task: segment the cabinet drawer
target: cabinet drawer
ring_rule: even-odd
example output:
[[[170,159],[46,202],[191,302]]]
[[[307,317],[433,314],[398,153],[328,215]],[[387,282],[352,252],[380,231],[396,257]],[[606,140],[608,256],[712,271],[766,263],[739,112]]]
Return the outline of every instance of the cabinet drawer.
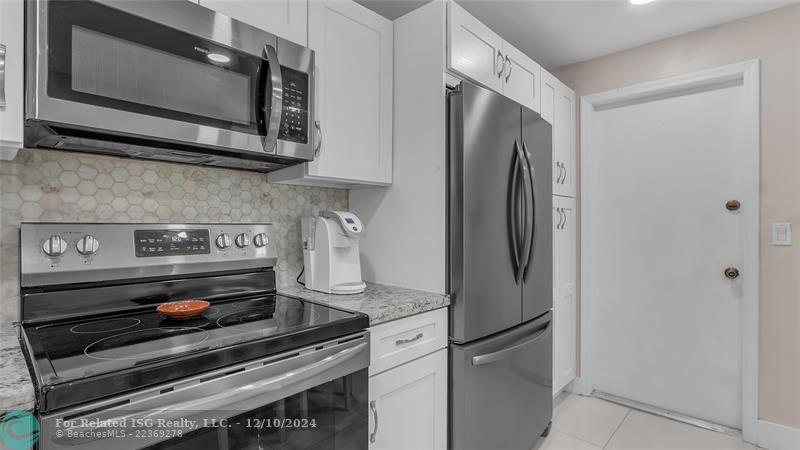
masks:
[[[371,362],[368,374],[373,375],[425,355],[439,349],[447,347],[447,308],[441,308],[436,310],[375,326],[370,329],[371,341]]]

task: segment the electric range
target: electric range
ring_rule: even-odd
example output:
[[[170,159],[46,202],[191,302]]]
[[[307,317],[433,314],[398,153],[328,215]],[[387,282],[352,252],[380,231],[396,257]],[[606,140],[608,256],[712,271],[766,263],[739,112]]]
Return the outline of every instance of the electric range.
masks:
[[[306,448],[311,441],[321,448],[366,447],[366,369],[369,363],[368,318],[364,315],[276,293],[275,265],[277,261],[273,227],[268,224],[73,224],[24,223],[21,228],[21,296],[22,342],[36,382],[37,411],[42,427],[40,448],[179,448],[190,443],[212,448],[248,448],[273,444],[287,448]],[[133,419],[146,417],[184,421],[179,435],[142,437],[98,437],[98,420],[111,432],[121,423],[129,433],[146,428]],[[199,425],[238,418],[240,423],[290,417],[294,413],[300,421],[317,414],[328,432],[273,427],[272,434],[240,424],[239,428]],[[155,309],[164,302],[199,298],[210,302],[210,307],[199,316],[183,319],[170,318]],[[72,436],[65,439],[65,423],[72,427]],[[331,414],[332,410],[345,410],[351,415]],[[341,397],[341,405],[334,407],[331,402]]]

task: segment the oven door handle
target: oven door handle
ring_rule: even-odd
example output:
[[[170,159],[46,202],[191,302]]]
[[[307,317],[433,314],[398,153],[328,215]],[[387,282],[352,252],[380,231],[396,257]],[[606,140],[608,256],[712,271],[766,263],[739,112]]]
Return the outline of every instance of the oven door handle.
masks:
[[[297,355],[271,362],[253,362],[223,369],[176,383],[171,391],[164,393],[164,386],[133,397],[129,403],[117,406],[112,403],[104,410],[90,409],[86,415],[70,411],[43,418],[43,422],[50,431],[41,437],[58,445],[86,445],[90,448],[103,448],[97,446],[110,437],[99,433],[90,433],[104,428],[98,424],[111,424],[108,429],[119,430],[121,424],[125,424],[126,436],[131,436],[144,424],[166,421],[195,420],[201,423],[208,420],[220,420],[267,405],[366,368],[369,364],[369,335],[366,334],[354,340],[335,344],[321,350],[301,349]],[[131,442],[134,448],[159,442],[165,439],[157,439],[148,443],[140,439]],[[74,426],[67,427],[75,433],[66,433],[66,425],[57,426],[59,420],[73,421]],[[117,437],[114,442],[121,448],[128,448],[127,443]],[[183,431],[192,431],[191,426]]]
[[[269,82],[265,81],[264,91],[265,101],[265,111],[267,107],[267,97],[270,97],[269,110],[266,134],[262,136],[262,142],[263,150],[268,153],[274,153],[276,150],[279,129],[283,108],[283,83],[281,69],[276,50],[274,46],[268,44],[264,46],[263,53],[268,63],[270,76]],[[266,92],[271,88],[271,92]]]

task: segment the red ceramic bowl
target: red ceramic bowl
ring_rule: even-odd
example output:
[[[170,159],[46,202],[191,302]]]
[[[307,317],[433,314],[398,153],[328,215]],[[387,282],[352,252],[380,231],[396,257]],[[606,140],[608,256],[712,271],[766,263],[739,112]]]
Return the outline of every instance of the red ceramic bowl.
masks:
[[[189,318],[199,315],[208,309],[210,305],[209,301],[197,300],[186,300],[160,304],[157,309],[159,312],[173,318]]]

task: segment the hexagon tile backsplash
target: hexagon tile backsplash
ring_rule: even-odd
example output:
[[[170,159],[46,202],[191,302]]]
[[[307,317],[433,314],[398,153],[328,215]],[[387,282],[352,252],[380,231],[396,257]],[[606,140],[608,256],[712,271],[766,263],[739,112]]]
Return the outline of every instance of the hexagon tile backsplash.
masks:
[[[267,222],[274,223],[279,245],[276,271],[279,285],[293,283],[302,266],[302,256],[299,217],[328,209],[341,210],[348,208],[347,190],[280,185],[267,183],[265,174],[214,168],[118,158],[49,150],[25,149],[20,151],[14,161],[0,161],[0,324],[18,320],[19,224],[24,221],[60,222],[198,222]]]

